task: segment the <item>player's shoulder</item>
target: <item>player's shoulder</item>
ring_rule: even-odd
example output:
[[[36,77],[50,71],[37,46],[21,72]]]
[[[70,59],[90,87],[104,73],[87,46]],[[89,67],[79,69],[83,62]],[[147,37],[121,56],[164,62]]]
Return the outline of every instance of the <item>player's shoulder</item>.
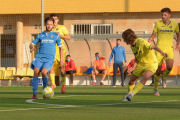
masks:
[[[155,25],[160,25],[164,24],[163,21],[164,20],[160,20],[156,22],[155,21]]]
[[[174,21],[171,20],[171,24],[176,25],[178,25],[178,23]]]
[[[145,41],[145,39],[141,38],[137,38],[136,41],[141,43]]]
[[[40,35],[44,35],[45,34],[44,30],[43,32],[37,34],[40,36]]]
[[[59,23],[58,28],[62,29],[67,27],[63,26],[65,25],[60,25]]]
[[[163,23],[163,20],[160,20],[155,23],[159,24],[157,23]]]
[[[137,43],[138,45],[142,45],[142,46],[147,43],[148,43],[145,39],[141,38],[137,38]]]
[[[53,39],[58,39],[59,35],[56,33],[52,31],[51,34]]]
[[[39,38],[43,37],[46,33],[44,31],[42,32],[37,34],[38,38]]]
[[[60,36],[58,34],[52,31],[51,34],[55,36]]]

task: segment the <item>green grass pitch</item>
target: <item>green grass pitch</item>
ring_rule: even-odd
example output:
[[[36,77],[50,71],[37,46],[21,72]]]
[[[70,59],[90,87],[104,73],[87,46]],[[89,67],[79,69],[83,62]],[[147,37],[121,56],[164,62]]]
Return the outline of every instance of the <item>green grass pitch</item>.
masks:
[[[134,96],[131,102],[121,102],[121,100],[127,92],[127,87],[123,87],[123,88],[119,86],[115,88],[110,87],[106,86],[75,86],[73,87],[67,87],[66,94],[61,94],[61,87],[57,87],[55,90],[55,96],[51,99],[39,99],[31,101],[32,93],[32,87],[0,87],[0,120],[180,120],[180,86],[169,86],[165,89],[159,87],[159,89],[161,96],[153,96],[153,87],[147,86],[142,89],[138,94]],[[38,98],[42,98],[42,87],[38,87]]]

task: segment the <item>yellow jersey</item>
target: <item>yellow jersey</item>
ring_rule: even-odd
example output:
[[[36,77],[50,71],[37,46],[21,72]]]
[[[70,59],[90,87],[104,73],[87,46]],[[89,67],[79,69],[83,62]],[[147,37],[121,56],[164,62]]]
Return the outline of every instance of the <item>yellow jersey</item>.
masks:
[[[149,43],[145,40],[141,38],[137,38],[136,40],[136,44],[134,45],[135,46],[131,45],[132,52],[133,50],[134,55],[138,61],[138,64],[144,65],[153,63],[157,63],[158,62],[154,52],[151,48],[152,46],[153,45]]]
[[[174,33],[178,33],[179,31],[179,27],[177,22],[171,21],[170,22],[168,25],[164,24],[163,20],[159,20],[161,21],[156,22],[154,27],[153,32],[157,34],[157,41],[156,46],[163,50],[164,49],[168,49],[173,48],[173,41]]]
[[[58,25],[58,26],[52,29],[52,31],[56,33],[60,33],[60,34],[65,36],[69,35],[69,33],[65,26],[63,25]],[[57,59],[59,62],[60,60],[59,47],[56,46],[56,50],[55,59]],[[66,53],[66,48],[64,44],[64,40],[62,37],[61,40],[63,47],[63,52]],[[64,55],[64,57],[65,57],[65,56]]]

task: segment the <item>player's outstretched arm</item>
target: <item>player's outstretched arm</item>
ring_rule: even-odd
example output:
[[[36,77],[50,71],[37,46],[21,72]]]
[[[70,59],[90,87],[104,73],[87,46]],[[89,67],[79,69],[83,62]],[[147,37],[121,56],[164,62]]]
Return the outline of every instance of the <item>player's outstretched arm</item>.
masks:
[[[153,41],[156,36],[156,33],[152,33],[151,37],[148,39],[148,43],[149,42]]]
[[[169,57],[167,53],[165,53],[159,48],[154,45],[152,45],[151,49],[153,49],[159,52],[164,56],[168,58]]]
[[[179,47],[180,39],[180,33],[178,33],[180,32],[176,33],[177,37],[176,49],[175,47],[176,50],[180,50],[180,45]]]

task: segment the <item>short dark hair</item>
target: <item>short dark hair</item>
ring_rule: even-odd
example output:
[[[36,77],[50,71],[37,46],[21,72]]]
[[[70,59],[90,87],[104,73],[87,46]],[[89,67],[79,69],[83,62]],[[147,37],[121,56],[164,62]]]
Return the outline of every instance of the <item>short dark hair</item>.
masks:
[[[54,24],[54,19],[52,17],[48,17],[46,18],[45,19],[45,23],[46,25],[47,21],[53,21]]]
[[[137,38],[137,37],[134,32],[135,31],[130,30],[132,29],[128,29],[122,33],[122,38],[123,36],[124,42],[127,42],[125,43],[129,44],[131,40],[133,43]]]
[[[100,54],[97,52],[96,51],[95,55],[99,54],[98,55]]]
[[[51,12],[50,17],[58,17],[58,14],[56,13],[52,13]]]
[[[121,39],[116,39],[118,42],[118,40],[121,41]]]
[[[68,57],[72,57],[69,55],[65,56]]]
[[[171,9],[169,8],[163,8],[161,11],[161,13],[166,12],[170,14],[171,14]]]

